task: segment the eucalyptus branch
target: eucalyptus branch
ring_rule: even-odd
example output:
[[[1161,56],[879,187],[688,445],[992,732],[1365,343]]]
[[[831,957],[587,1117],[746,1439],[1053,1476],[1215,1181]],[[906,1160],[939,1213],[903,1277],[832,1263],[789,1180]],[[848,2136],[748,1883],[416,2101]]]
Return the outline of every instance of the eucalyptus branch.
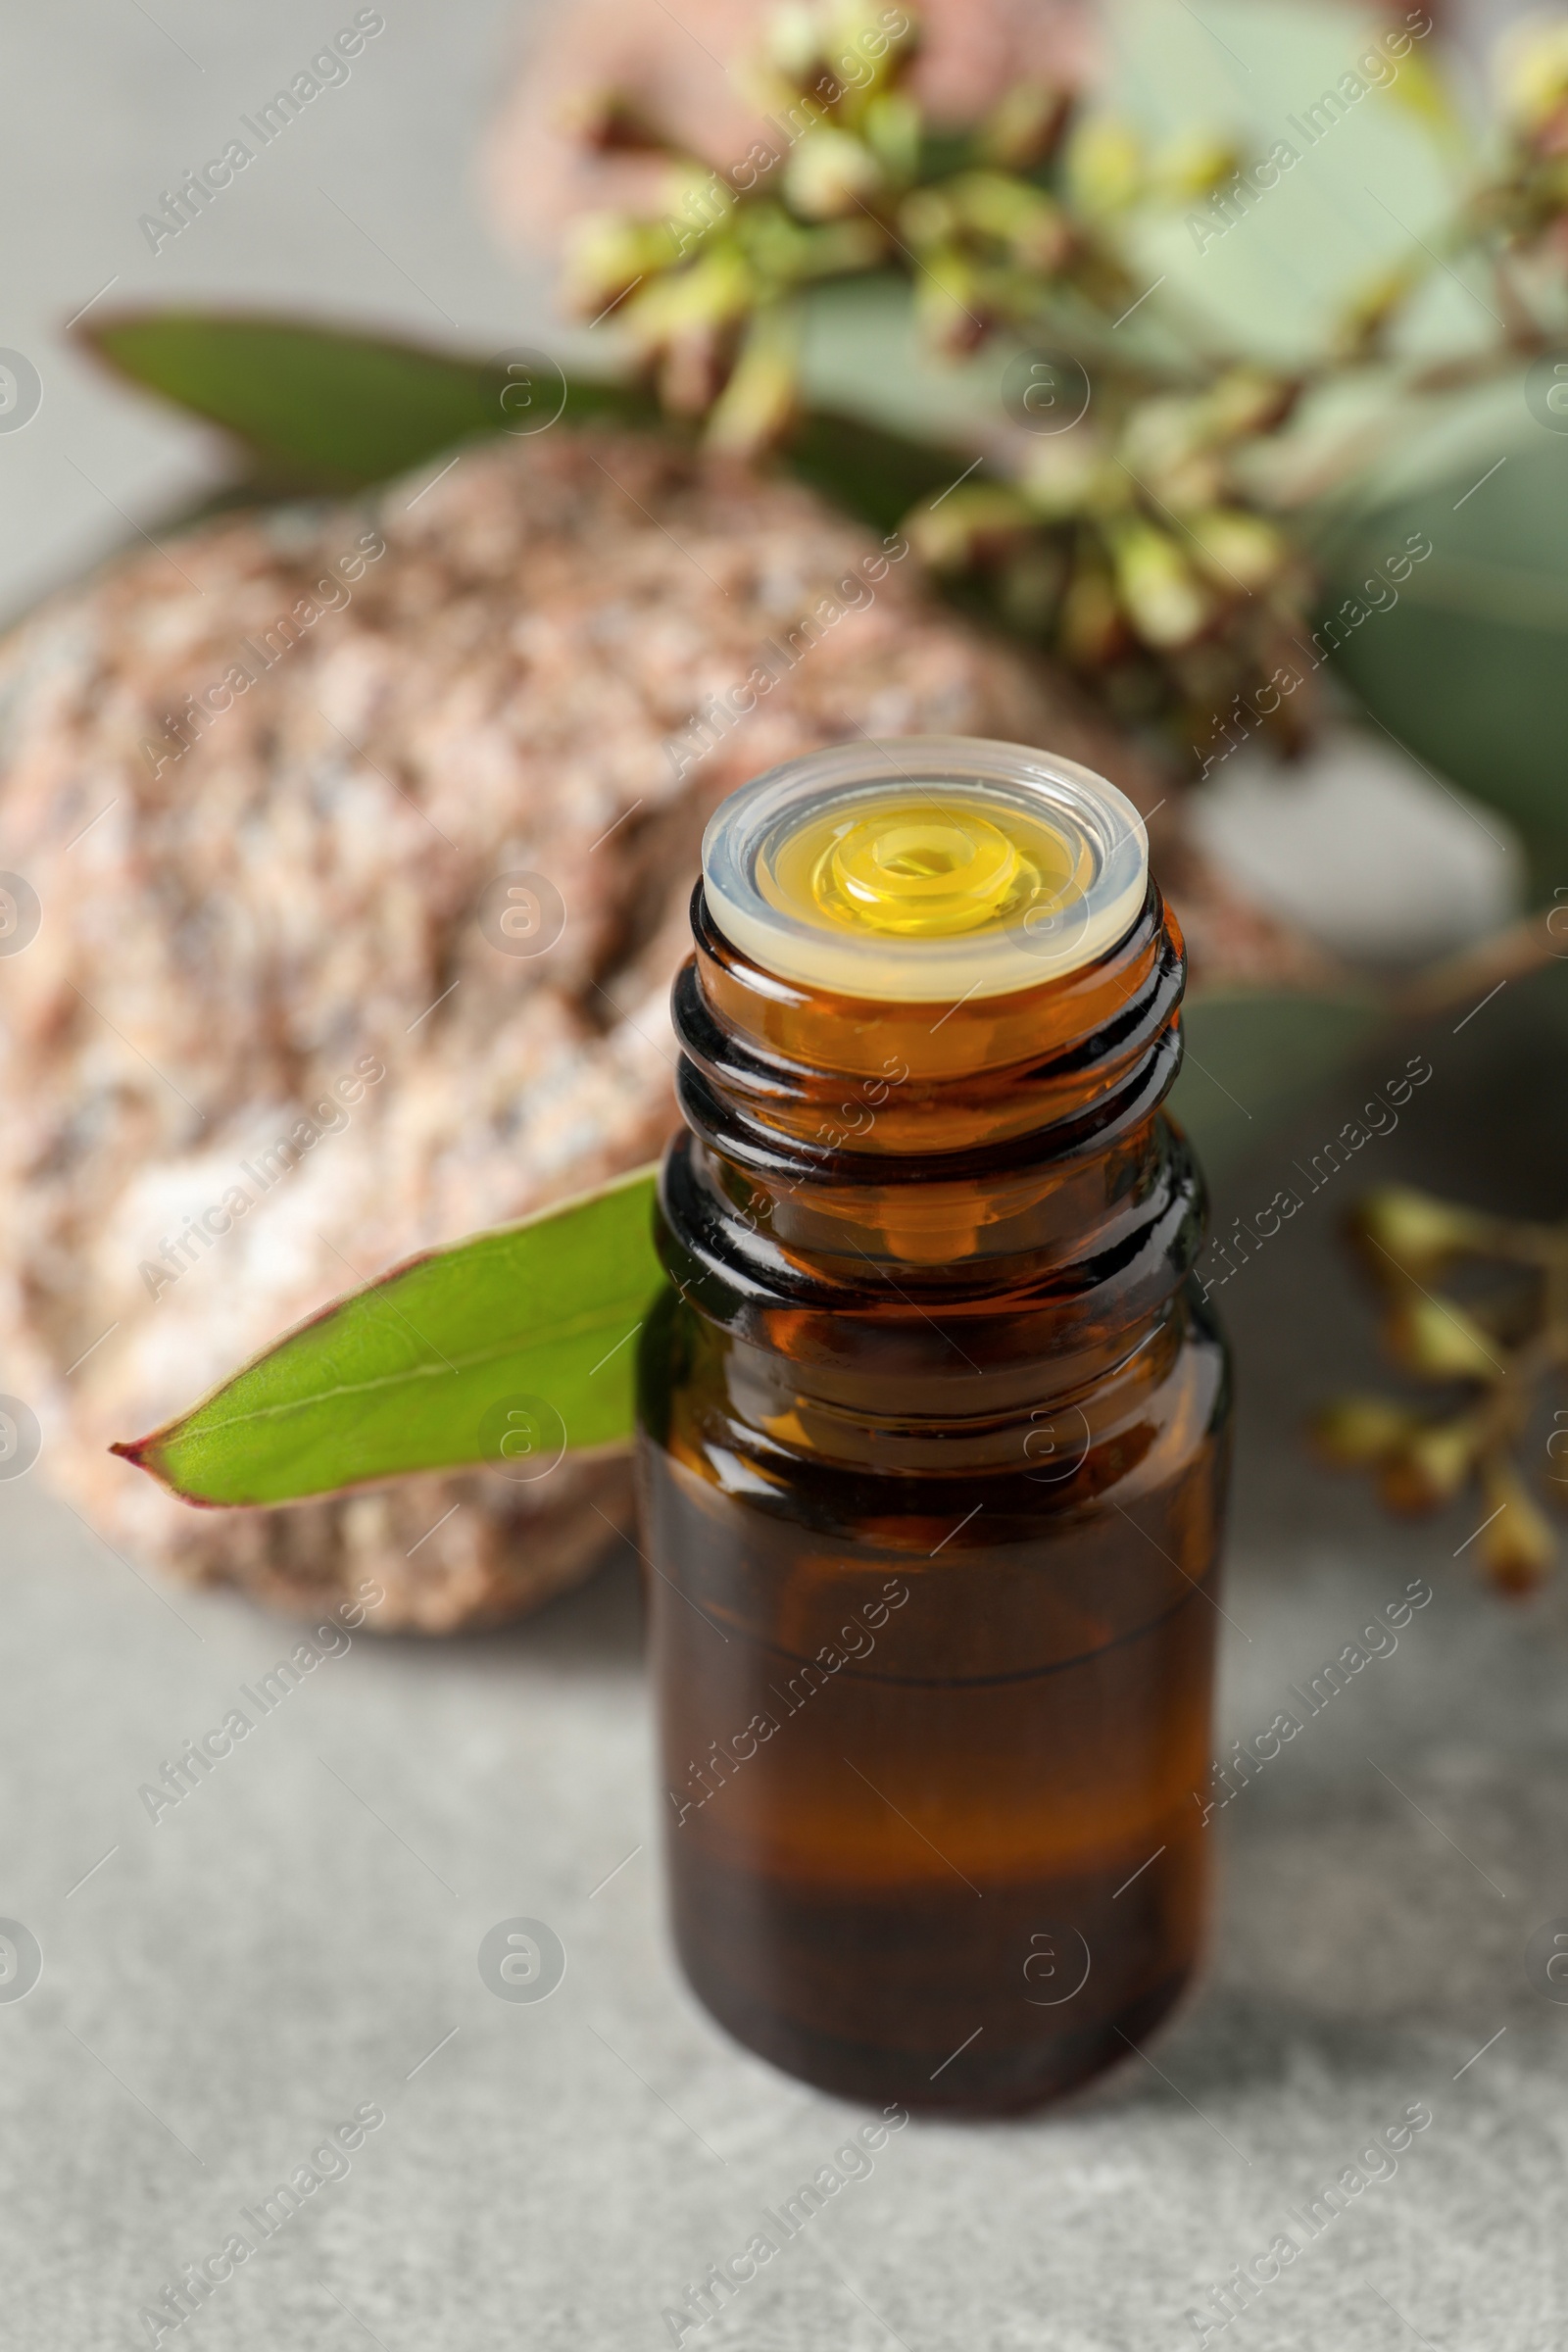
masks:
[[[1417,1407],[1377,1396],[1344,1396],[1325,1408],[1315,1424],[1319,1446],[1333,1462],[1373,1470],[1384,1501],[1401,1512],[1434,1510],[1475,1488],[1491,1513],[1472,1538],[1481,1567],[1501,1591],[1520,1595],[1538,1585],[1555,1559],[1556,1542],[1520,1459],[1544,1395],[1568,1377],[1568,1222],[1552,1226],[1494,1216],[1397,1186],[1365,1196],[1351,1217],[1351,1239],[1385,1304],[1383,1335],[1388,1350],[1407,1373],[1440,1389],[1441,1402]],[[1478,1304],[1456,1296],[1448,1279],[1463,1266],[1492,1278]],[[1568,1451],[1568,1430],[1558,1425],[1544,1443],[1545,1463]],[[1544,1467],[1548,1494],[1568,1507],[1568,1482]]]
[[[1541,270],[1559,308],[1568,245],[1568,40],[1554,27],[1522,51],[1495,142],[1497,160],[1417,256],[1365,291],[1324,351],[1294,369],[1268,369],[1226,348],[1173,289],[1140,284],[1131,230],[1164,206],[1226,189],[1239,160],[1218,140],[1163,162],[1073,90],[1021,83],[988,114],[956,131],[930,125],[908,80],[920,34],[912,13],[850,1],[782,12],[748,73],[770,127],[746,158],[717,172],[680,150],[627,99],[606,97],[589,113],[589,137],[664,153],[671,172],[670,211],[661,220],[600,215],[582,224],[569,288],[586,316],[612,310],[671,410],[704,418],[712,441],[749,456],[787,440],[801,418],[799,309],[810,289],[891,270],[905,279],[917,323],[936,352],[958,359],[1000,339],[1028,367],[1065,349],[1094,370],[1094,412],[1056,435],[975,427],[985,469],[973,483],[909,515],[906,528],[929,564],[989,600],[997,617],[1074,666],[1115,718],[1163,730],[1187,759],[1213,733],[1216,713],[1246,701],[1289,743],[1308,727],[1310,686],[1287,703],[1276,687],[1283,645],[1308,633],[1324,507],[1388,455],[1419,407],[1494,375],[1546,345],[1550,329],[1516,274],[1521,264]],[[1485,350],[1397,364],[1391,343],[1443,258],[1485,262],[1498,308],[1498,338]],[[1382,411],[1317,446],[1294,427],[1316,392],[1359,378],[1383,389]]]

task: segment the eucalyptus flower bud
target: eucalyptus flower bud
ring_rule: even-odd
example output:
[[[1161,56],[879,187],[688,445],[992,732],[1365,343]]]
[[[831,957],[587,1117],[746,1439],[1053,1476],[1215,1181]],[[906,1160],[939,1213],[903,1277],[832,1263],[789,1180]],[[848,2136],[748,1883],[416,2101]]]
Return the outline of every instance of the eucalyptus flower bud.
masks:
[[[1362,356],[1376,345],[1420,281],[1419,272],[1407,264],[1379,272],[1356,292],[1338,323],[1334,338],[1336,350],[1347,359]]]
[[[884,192],[884,172],[875,155],[859,138],[832,124],[821,124],[804,135],[785,166],[784,186],[789,203],[802,219],[830,220],[849,213]]]
[[[1243,366],[1230,369],[1220,376],[1203,397],[1200,406],[1206,429],[1216,440],[1228,441],[1249,437],[1268,430],[1285,417],[1296,396],[1296,387],[1288,380],[1256,367]]]
[[[923,120],[916,102],[904,91],[889,90],[877,92],[867,101],[860,119],[860,133],[882,167],[888,178],[900,184],[911,180],[918,170]]]
[[[1554,1563],[1556,1546],[1552,1530],[1512,1464],[1501,1460],[1488,1466],[1483,1489],[1494,1516],[1480,1534],[1477,1548],[1481,1563],[1493,1580],[1504,1592],[1519,1596],[1536,1589]]]
[[[1130,409],[1125,421],[1123,457],[1137,480],[1151,484],[1164,501],[1185,506],[1219,503],[1221,476],[1202,416],[1194,400],[1178,395],[1157,395],[1140,401]],[[1211,484],[1207,489],[1196,486],[1200,481]],[[1195,476],[1192,470],[1196,465],[1201,470]]]
[[[920,28],[916,10],[908,8],[902,11],[903,28],[895,32],[888,31],[886,0],[841,0],[839,7],[825,13],[830,32],[823,49],[830,61],[854,52],[871,69],[886,77],[919,45]],[[884,43],[880,57],[873,56],[868,36],[880,35]]]
[[[576,223],[566,251],[565,291],[570,307],[593,314],[630,290],[638,281],[670,267],[676,258],[676,245],[662,222],[645,222],[617,213],[589,214]]]
[[[1030,508],[1014,489],[1002,484],[974,483],[950,492],[938,505],[913,511],[902,527],[921,561],[935,570],[958,570],[1016,544],[1034,528]]]
[[[671,170],[665,176],[664,197],[669,222],[684,251],[693,234],[704,235],[733,216],[738,201],[733,190],[718,172],[692,164]]]
[[[1520,134],[1533,140],[1554,123],[1568,102],[1568,23],[1537,18],[1518,25],[1499,46],[1497,61],[1498,92],[1506,118]]]
[[[736,223],[736,238],[755,270],[760,292],[763,286],[788,287],[830,275],[860,272],[876,266],[888,252],[888,234],[879,222],[865,215],[809,227],[794,220],[780,205],[759,204],[747,208]]]
[[[1407,1368],[1431,1378],[1492,1381],[1504,1370],[1494,1345],[1479,1325],[1459,1306],[1417,1294],[1396,1303],[1385,1326],[1386,1343],[1396,1360]]]
[[[678,336],[713,332],[732,326],[750,313],[757,296],[756,276],[737,248],[729,241],[717,241],[688,267],[653,280],[624,307],[623,319],[646,347],[660,348]]]
[[[770,63],[798,86],[805,87],[821,59],[823,29],[816,10],[808,5],[786,4],[775,7],[767,17],[764,32],[765,55]]]
[[[1366,1247],[1375,1271],[1388,1273],[1388,1260],[1417,1279],[1426,1280],[1442,1272],[1458,1254],[1487,1248],[1494,1228],[1492,1219],[1410,1187],[1396,1185],[1368,1191],[1354,1205],[1348,1222],[1351,1235]]]
[[[793,337],[763,317],[755,323],[729,381],[710,413],[705,437],[710,446],[749,456],[782,441],[797,414],[799,385]]]
[[[1049,275],[1059,270],[1072,250],[1073,236],[1069,221],[1053,199],[1027,182],[1003,172],[973,172],[957,174],[948,185],[946,194],[960,227],[1004,244],[1023,267]]]
[[[1065,122],[1070,102],[1065,92],[1051,84],[1025,81],[1011,87],[981,123],[976,145],[987,160],[1010,171],[1028,170],[1050,152]]]
[[[1146,177],[1143,151],[1137,135],[1125,122],[1104,114],[1087,117],[1073,131],[1067,149],[1067,177],[1077,208],[1088,217],[1105,217],[1132,206],[1145,191]]]
[[[1436,1509],[1455,1497],[1472,1472],[1481,1436],[1473,1417],[1461,1415],[1449,1420],[1412,1426],[1409,1436],[1390,1449],[1383,1461],[1380,1489],[1384,1501],[1395,1509],[1410,1512]]]
[[[1339,1467],[1362,1467],[1379,1462],[1414,1434],[1417,1424],[1412,1413],[1379,1396],[1349,1396],[1339,1398],[1322,1408],[1312,1423],[1313,1435],[1322,1453]]]
[[[956,216],[944,191],[933,187],[914,190],[903,200],[898,212],[898,225],[901,233],[911,246],[920,249],[952,242],[957,232]]]
[[[1151,176],[1158,192],[1179,201],[1202,196],[1236,178],[1245,159],[1235,143],[1200,130],[1177,139],[1155,158]]]
[[[1081,425],[1073,429],[1033,439],[1020,468],[1019,487],[1034,514],[1046,523],[1069,520],[1110,501],[1122,504],[1127,479],[1118,467],[1111,466],[1109,480],[1103,443],[1091,426]]]
[[[956,356],[976,348],[984,339],[991,321],[976,272],[964,254],[953,246],[933,248],[924,258],[913,287],[915,316],[925,336],[938,351]]]
[[[1119,596],[1138,636],[1150,647],[1165,650],[1187,645],[1202,633],[1214,615],[1213,599],[1200,584],[1171,534],[1139,518],[1115,523],[1109,535]]]
[[[1203,508],[1183,517],[1197,547],[1202,567],[1217,586],[1228,585],[1246,594],[1253,594],[1271,585],[1286,570],[1291,549],[1281,532],[1268,521],[1238,507]]]

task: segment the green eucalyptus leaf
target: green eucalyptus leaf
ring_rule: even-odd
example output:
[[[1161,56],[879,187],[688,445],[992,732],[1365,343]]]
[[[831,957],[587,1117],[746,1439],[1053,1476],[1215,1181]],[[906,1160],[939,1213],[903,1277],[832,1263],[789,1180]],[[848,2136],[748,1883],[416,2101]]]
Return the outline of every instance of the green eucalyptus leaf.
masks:
[[[411,1259],[288,1334],[185,1413],[145,1439],[114,1447],[189,1501],[212,1505],[272,1504],[417,1472],[487,1464],[514,1478],[544,1477],[564,1448],[581,1451],[623,1445],[632,1436],[635,1335],[662,1277],[651,1235],[656,1171],[644,1169],[538,1216]]]
[[[1408,36],[1402,62],[1364,63],[1407,18],[1361,5],[1323,7],[1314,0],[1206,0],[1198,8],[1162,0],[1111,0],[1106,12],[1106,104],[1140,132],[1155,165],[1201,132],[1220,138],[1250,168],[1271,157],[1282,167],[1239,206],[1220,234],[1205,197],[1171,195],[1137,218],[1129,236],[1134,260],[1162,290],[1116,340],[1141,329],[1154,347],[1160,314],[1211,321],[1218,339],[1273,364],[1293,365],[1323,351],[1350,300],[1389,272],[1413,262],[1427,273],[1412,310],[1423,349],[1468,348],[1489,338],[1483,276],[1464,261],[1453,273],[1429,254],[1454,206],[1456,180],[1468,173],[1457,109],[1442,121],[1409,101],[1442,70],[1437,36]]]
[[[1538,431],[1535,447],[1474,456],[1471,470],[1381,510],[1335,555],[1329,609],[1356,592],[1413,535],[1429,539],[1433,552],[1398,585],[1398,605],[1369,613],[1334,655],[1333,667],[1360,694],[1375,716],[1431,767],[1517,822],[1538,855],[1538,881],[1560,883],[1568,845],[1568,798],[1563,791],[1563,747],[1568,738],[1568,437]]]
[[[790,471],[843,511],[889,533],[916,506],[958,480],[974,460],[950,447],[916,441],[855,416],[818,411],[803,416],[783,456]]]
[[[806,406],[835,416],[853,416],[917,443],[960,449],[1003,424],[1002,380],[1013,344],[1001,336],[962,361],[931,351],[916,320],[909,285],[891,270],[828,282],[806,291],[800,299],[805,324],[801,368]],[[954,470],[960,472],[977,452],[973,446]]]
[[[501,354],[489,359],[323,326],[307,319],[176,309],[124,312],[77,331],[121,375],[239,437],[270,482],[347,489],[387,478],[466,439],[517,428],[520,411]],[[565,380],[563,415],[578,420],[601,414],[642,423],[655,415],[649,398],[621,384],[576,376]],[[545,410],[562,395],[541,378],[534,389]]]
[[[516,428],[515,390],[500,362],[319,326],[311,320],[180,310],[124,313],[78,331],[122,376],[235,435],[245,444],[269,488],[349,489],[388,478],[466,440]],[[805,416],[784,461],[792,471],[848,512],[888,531],[918,501],[961,474],[970,459],[858,417],[817,411]],[[562,416],[576,423],[597,416],[641,428],[661,424],[656,402],[635,386],[567,373]]]
[[[1190,995],[1183,1007],[1184,1060],[1170,1103],[1210,1174],[1239,1158],[1308,1099],[1314,1089],[1352,1061],[1387,1014],[1374,993],[1238,990]]]

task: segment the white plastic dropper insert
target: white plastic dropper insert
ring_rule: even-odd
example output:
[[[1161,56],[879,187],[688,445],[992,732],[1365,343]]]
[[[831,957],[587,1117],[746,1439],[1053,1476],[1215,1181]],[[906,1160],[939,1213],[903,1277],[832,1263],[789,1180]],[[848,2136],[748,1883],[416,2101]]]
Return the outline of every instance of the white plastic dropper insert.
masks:
[[[706,828],[702,857],[707,905],[719,932],[762,968],[789,981],[859,999],[949,1004],[1020,992],[1097,961],[1132,928],[1148,895],[1148,843],[1144,821],[1134,804],[1105,778],[1070,760],[1027,747],[976,738],[907,737],[837,746],[782,764],[751,780],[722,802]],[[1051,837],[1055,877],[1023,906],[944,936],[928,936],[879,921],[874,903],[859,921],[839,919],[779,879],[779,863],[806,829],[850,838],[862,819],[894,803],[906,820],[975,817],[988,842],[997,827]],[[905,892],[932,886],[905,882]]]

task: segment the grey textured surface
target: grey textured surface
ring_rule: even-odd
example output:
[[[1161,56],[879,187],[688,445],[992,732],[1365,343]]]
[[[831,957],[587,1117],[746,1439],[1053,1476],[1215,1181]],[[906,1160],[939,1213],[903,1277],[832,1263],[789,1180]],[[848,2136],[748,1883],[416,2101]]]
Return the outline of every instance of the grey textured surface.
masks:
[[[4,2340],[76,2350],[149,2341],[140,2313],[365,2102],[387,2121],[180,2331],[220,2352],[377,2341],[389,2352],[465,2352],[488,2342],[655,2348],[670,2339],[660,2314],[841,2146],[859,2115],[769,2072],[710,2028],[674,1976],[662,1926],[636,1592],[626,1563],[513,1635],[442,1648],[369,1639],[320,1665],[192,1795],[153,1826],[136,1788],[284,1652],[293,1635],[233,1599],[160,1595],[49,1499],[37,1475],[0,1487],[6,1841],[0,1908],[37,1935],[45,1969],[26,1999],[0,2007],[1,2158],[10,2256]],[[1558,2343],[1565,2312],[1560,2216],[1568,2012],[1530,1991],[1523,1949],[1537,1926],[1568,1908],[1562,1827],[1568,1768],[1568,1601],[1561,1591],[1521,1611],[1487,1597],[1455,1551],[1481,1511],[1398,1529],[1301,1453],[1299,1416],[1334,1382],[1368,1377],[1368,1319],[1331,1242],[1331,1187],[1222,1294],[1242,1360],[1242,1441],[1225,1644],[1223,1739],[1259,1730],[1298,1683],[1418,1576],[1436,1597],[1214,1824],[1224,1894],[1206,1982],[1152,2049],[1060,2111],[1004,2127],[912,2124],[691,2344],[784,2352],[832,2344],[1113,2352],[1199,2340],[1185,2314],[1417,2099],[1435,2121],[1234,2325],[1251,2345],[1383,2352],[1414,2337],[1466,2352]],[[1348,1183],[1411,1171],[1527,1210],[1558,1204],[1568,1035],[1557,975],[1424,1041],[1436,1074],[1396,1136],[1368,1149]],[[561,1988],[539,2005],[500,2001],[478,1977],[480,1936],[516,1915],[549,1922],[568,1954]],[[1224,1205],[1255,1207],[1356,1103],[1345,1081],[1227,1183]]]

